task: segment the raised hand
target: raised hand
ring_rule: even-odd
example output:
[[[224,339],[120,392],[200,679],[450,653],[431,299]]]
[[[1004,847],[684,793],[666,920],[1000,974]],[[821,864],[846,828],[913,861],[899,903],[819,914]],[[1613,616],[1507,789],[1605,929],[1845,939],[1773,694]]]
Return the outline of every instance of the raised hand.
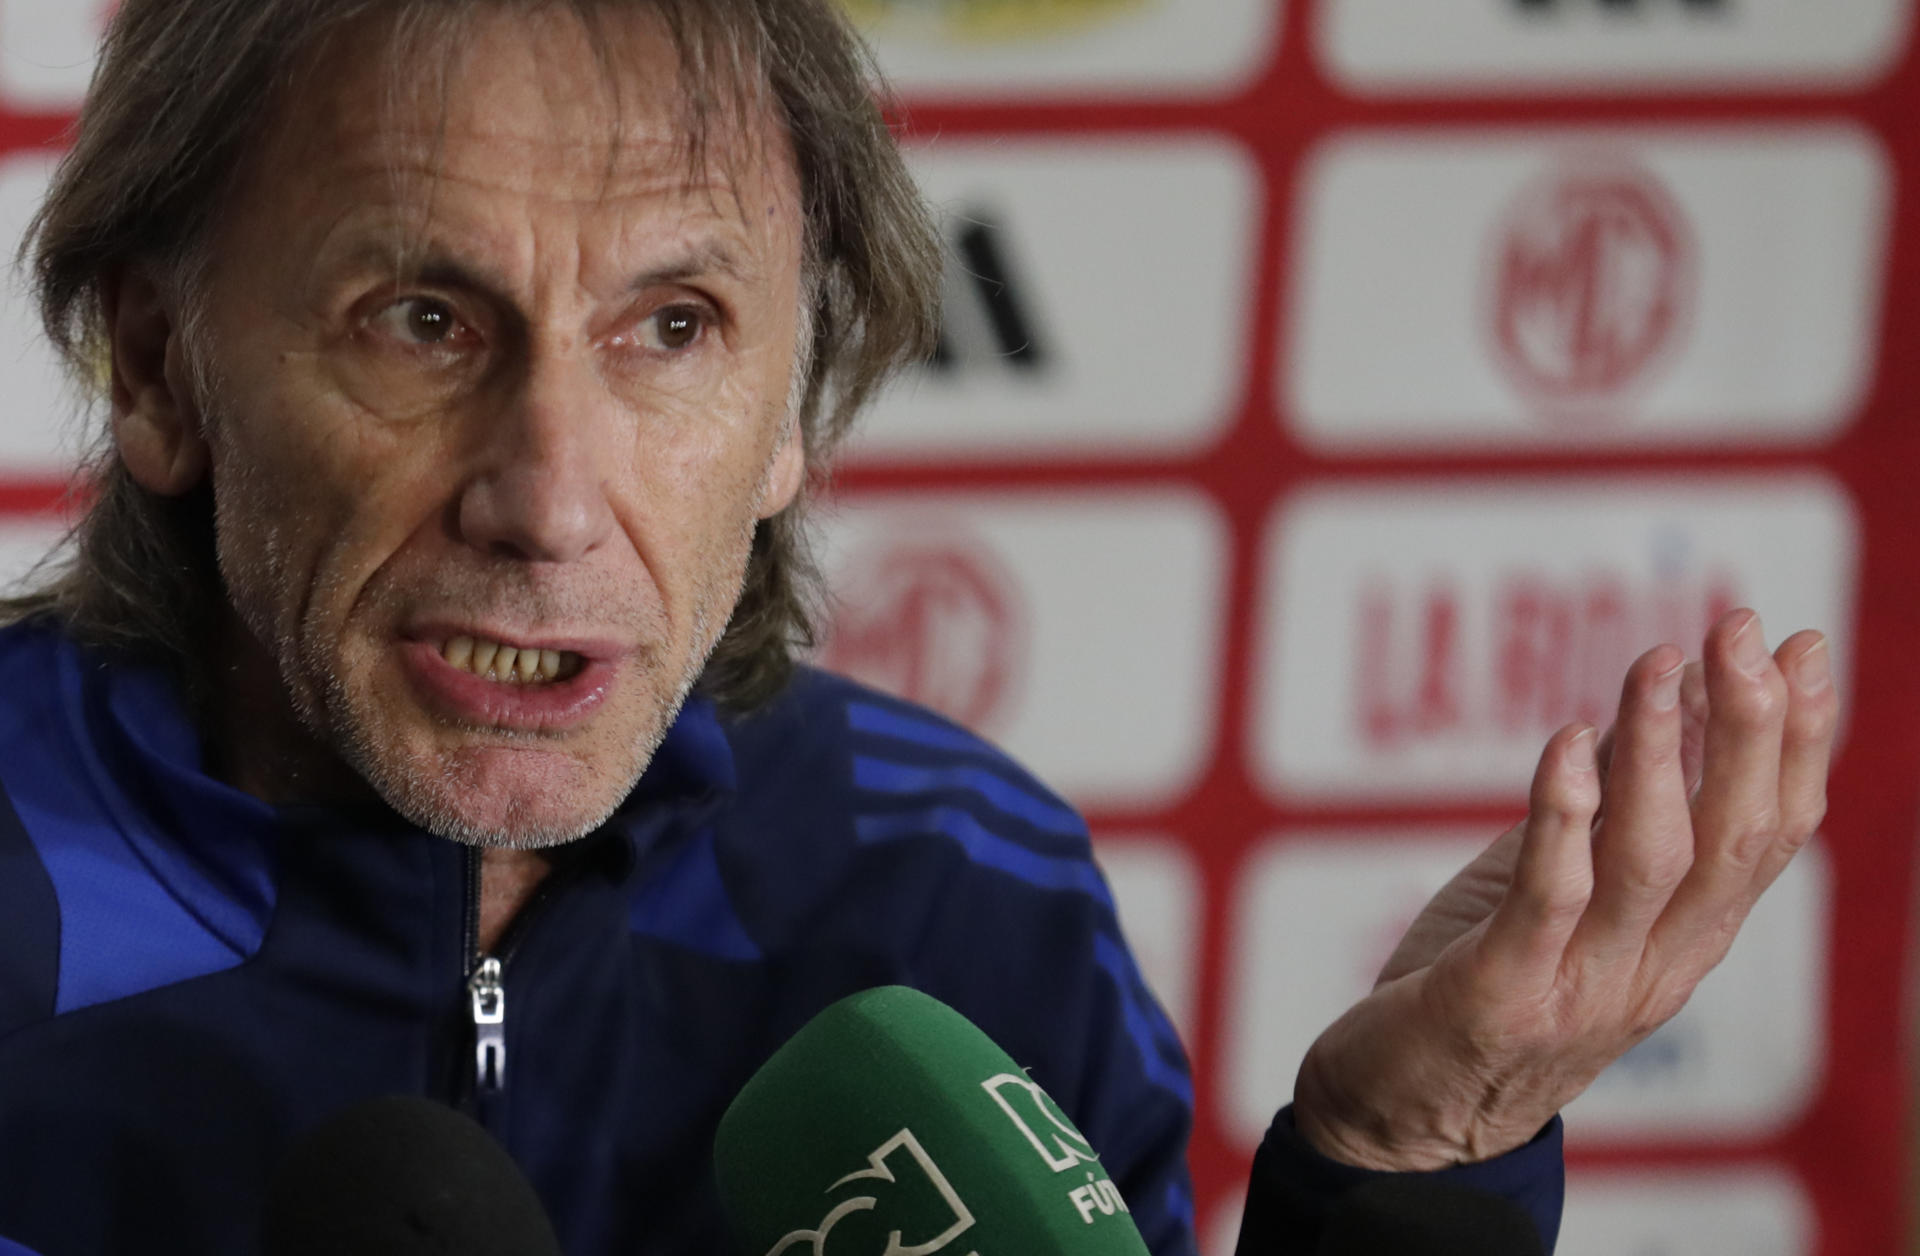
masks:
[[[1701,665],[1689,668],[1680,649],[1665,644],[1640,657],[1628,671],[1616,724],[1603,739],[1588,724],[1570,725],[1550,738],[1533,777],[1529,815],[1448,883],[1411,927],[1372,992],[1320,1035],[1295,1082],[1295,1125],[1323,1154],[1379,1170],[1425,1170],[1492,1157],[1522,1145],[1620,1055],[1674,1015],[1727,951],[1755,901],[1812,835],[1824,814],[1826,776],[1838,712],[1826,645],[1818,632],[1798,632],[1769,656],[1757,615],[1743,609],[1723,617],[1708,635]]]

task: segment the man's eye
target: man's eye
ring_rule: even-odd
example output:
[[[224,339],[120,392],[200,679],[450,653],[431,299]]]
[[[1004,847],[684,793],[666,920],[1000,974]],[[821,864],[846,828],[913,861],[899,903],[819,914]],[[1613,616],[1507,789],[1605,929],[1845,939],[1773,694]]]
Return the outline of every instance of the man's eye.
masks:
[[[649,317],[646,324],[648,336],[658,348],[670,351],[687,349],[700,338],[707,321],[704,311],[693,305],[675,305],[663,308]]]
[[[403,343],[421,346],[442,346],[454,341],[461,329],[461,323],[447,304],[431,298],[413,297],[392,302],[375,316],[374,323],[382,331]]]

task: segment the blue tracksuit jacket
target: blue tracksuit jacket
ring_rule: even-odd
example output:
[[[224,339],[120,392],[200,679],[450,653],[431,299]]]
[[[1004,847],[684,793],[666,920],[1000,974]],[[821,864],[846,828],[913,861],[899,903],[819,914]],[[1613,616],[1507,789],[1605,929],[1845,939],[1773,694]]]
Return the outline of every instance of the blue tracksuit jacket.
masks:
[[[506,1010],[501,1084],[477,1076],[474,1009],[476,857],[422,832],[383,808],[270,807],[203,774],[197,733],[159,673],[98,658],[42,623],[0,629],[0,1235],[48,1256],[250,1254],[265,1182],[288,1142],[346,1104],[381,1093],[425,1093],[468,1108],[498,1137],[536,1185],[569,1254],[720,1253],[725,1245],[710,1173],[712,1130],[731,1097],[776,1047],[830,1001],[873,984],[912,984],[957,1008],[1027,1066],[1098,1147],[1153,1252],[1193,1252],[1190,1187],[1183,1159],[1192,1095],[1184,1053],[1126,949],[1079,817],[994,748],[935,716],[824,673],[803,671],[769,708],[735,721],[692,699],[632,795],[604,829],[573,845],[499,948]],[[1284,1120],[1261,1157],[1277,1234],[1295,1232],[1348,1177],[1285,1142]],[[1558,1218],[1559,1148],[1546,1142],[1478,1169],[1482,1182],[1532,1203],[1545,1228]]]

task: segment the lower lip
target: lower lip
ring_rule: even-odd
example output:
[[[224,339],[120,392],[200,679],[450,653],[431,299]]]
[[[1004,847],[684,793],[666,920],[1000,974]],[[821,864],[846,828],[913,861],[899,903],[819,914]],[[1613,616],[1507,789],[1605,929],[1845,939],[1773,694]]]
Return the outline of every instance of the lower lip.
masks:
[[[432,708],[463,722],[517,732],[555,732],[581,724],[602,704],[611,689],[616,669],[607,662],[588,660],[577,674],[562,680],[531,684],[519,684],[490,680],[448,663],[438,648],[429,642],[403,641],[400,655],[411,680]]]

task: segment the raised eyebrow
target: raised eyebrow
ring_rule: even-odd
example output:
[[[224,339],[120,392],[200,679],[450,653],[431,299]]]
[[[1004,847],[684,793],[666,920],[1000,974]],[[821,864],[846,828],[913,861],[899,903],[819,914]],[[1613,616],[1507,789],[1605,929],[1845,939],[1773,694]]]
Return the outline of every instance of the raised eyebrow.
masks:
[[[699,245],[675,258],[637,274],[629,284],[629,290],[638,292],[662,284],[687,282],[715,275],[740,283],[749,283],[758,275],[758,270],[741,259],[736,252],[720,242]]]
[[[388,275],[398,284],[421,283],[440,287],[463,288],[480,292],[494,298],[504,298],[506,286],[499,278],[436,249],[413,249],[397,247],[390,243],[371,243],[353,251],[354,266]]]
[[[392,274],[398,283],[415,282],[474,290],[503,301],[507,298],[506,287],[498,278],[438,250],[399,250],[387,245],[375,245],[358,251],[361,262]],[[635,275],[628,285],[629,291],[638,292],[663,284],[687,282],[715,275],[743,284],[751,282],[760,272],[725,244],[716,242],[701,245]]]

